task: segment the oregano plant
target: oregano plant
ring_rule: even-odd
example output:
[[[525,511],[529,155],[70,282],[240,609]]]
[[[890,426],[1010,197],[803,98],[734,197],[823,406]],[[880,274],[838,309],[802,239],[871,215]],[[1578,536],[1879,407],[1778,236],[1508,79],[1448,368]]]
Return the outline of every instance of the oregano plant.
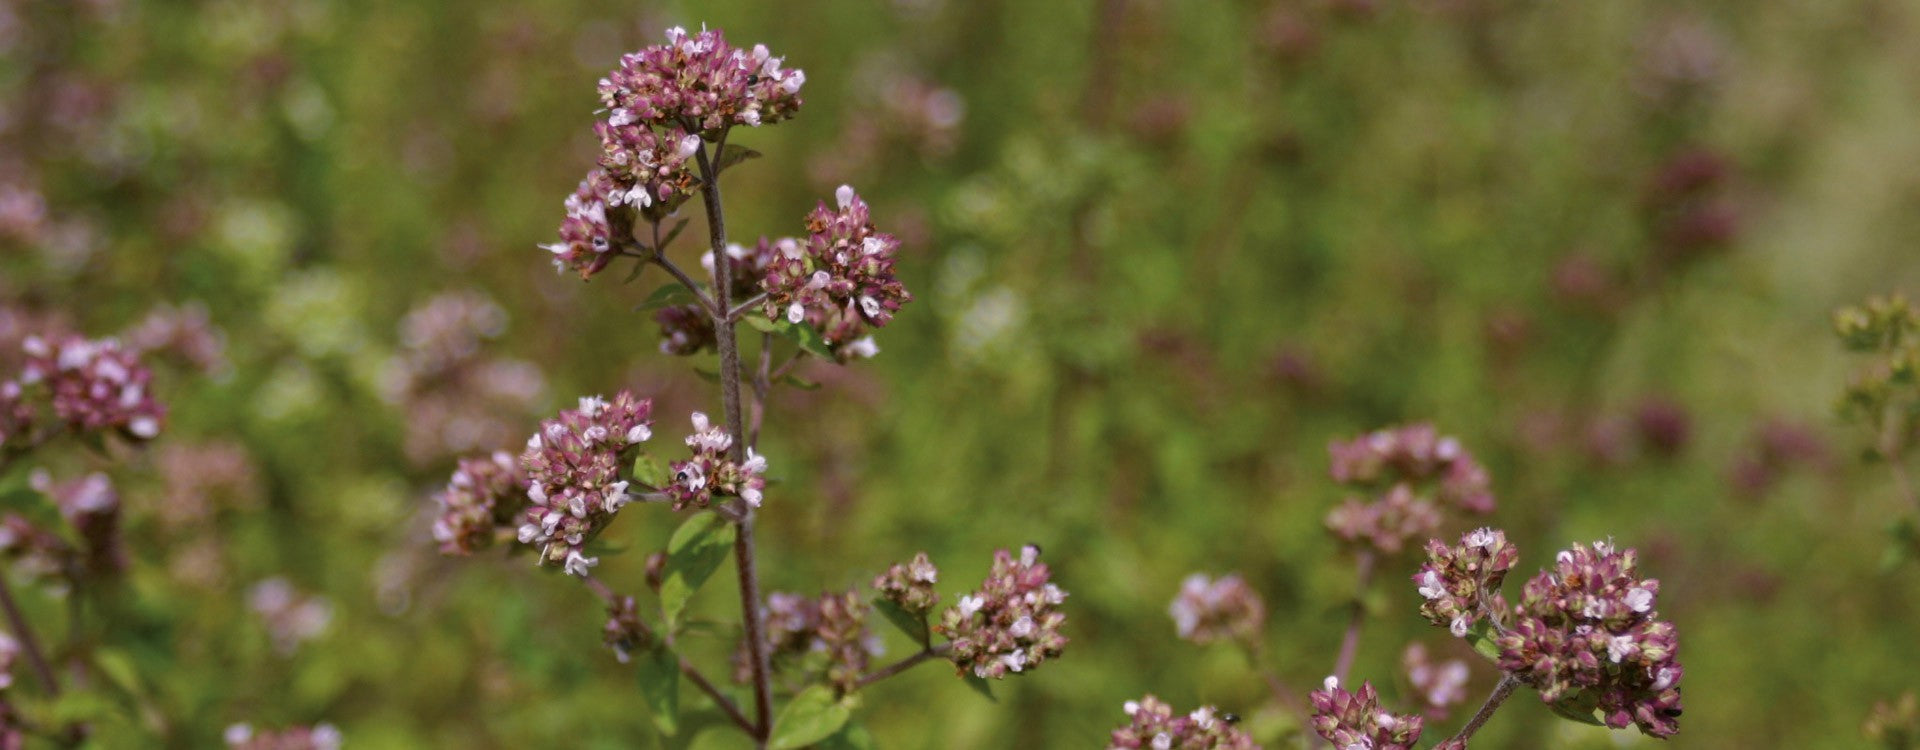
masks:
[[[657,439],[652,400],[628,391],[589,397],[541,424],[519,453],[503,451],[462,460],[439,499],[433,536],[445,554],[468,555],[497,544],[583,584],[608,607],[604,641],[618,661],[632,664],[656,729],[665,736],[693,732],[684,719],[695,701],[708,704],[757,747],[862,746],[867,735],[851,719],[863,690],[923,663],[944,660],[982,691],[985,680],[1025,673],[1063,652],[1064,597],[1034,546],[996,552],[988,579],[941,610],[937,569],[923,552],[877,576],[870,592],[848,591],[809,596],[761,590],[758,537],[783,530],[759,528],[759,509],[782,498],[766,484],[770,458],[758,452],[768,404],[782,386],[805,386],[792,375],[797,363],[811,358],[850,366],[879,353],[873,334],[914,298],[893,273],[899,240],[876,227],[868,204],[847,185],[804,217],[796,236],[733,243],[726,219],[722,177],[758,153],[732,138],[794,117],[806,75],[763,46],[735,47],[718,31],[673,28],[663,43],[626,55],[599,84],[598,163],[567,199],[558,242],[544,246],[557,270],[591,280],[617,264],[631,264],[630,279],[656,267],[672,278],[643,304],[661,328],[661,353],[690,357],[718,386],[719,411],[674,418],[689,429],[682,447]],[[603,562],[597,542],[623,518],[626,523],[677,523],[666,549],[646,559],[650,596],[616,591],[594,575]],[[713,628],[691,628],[686,607],[731,564],[739,607],[735,657],[727,664],[698,664],[679,647],[687,639],[711,635]],[[696,199],[709,231],[701,270],[692,273],[669,259],[668,250],[688,223],[678,212]],[[876,612],[918,646],[906,657],[883,663],[870,624]]]
[[[1410,567],[1413,541],[1425,538],[1424,559],[1411,574],[1422,618],[1466,641],[1502,675],[1482,704],[1459,728],[1428,748],[1461,750],[1511,696],[1523,688],[1532,689],[1553,713],[1572,721],[1616,728],[1634,727],[1650,737],[1665,738],[1678,732],[1681,676],[1675,627],[1655,610],[1660,581],[1639,576],[1635,551],[1617,549],[1610,540],[1574,545],[1524,584],[1516,602],[1506,599],[1501,585],[1520,555],[1501,530],[1483,527],[1467,532],[1453,546],[1434,536],[1453,518],[1495,510],[1488,475],[1456,438],[1441,435],[1429,424],[1379,430],[1330,445],[1332,479],[1357,492],[1329,513],[1326,526],[1354,556],[1361,596],[1371,587],[1376,570]],[[1433,664],[1421,643],[1408,646],[1404,658],[1411,710],[1397,713],[1369,680],[1347,687],[1367,611],[1357,600],[1330,673],[1303,703],[1263,657],[1265,606],[1255,588],[1235,573],[1215,579],[1203,573],[1188,577],[1169,609],[1180,638],[1200,644],[1237,644],[1272,688],[1275,700],[1338,750],[1411,750],[1419,746],[1429,722],[1443,721],[1464,698],[1469,667],[1459,660]],[[1253,749],[1254,741],[1220,708],[1205,705],[1183,716],[1152,695],[1124,704],[1130,723],[1112,732],[1109,748]]]

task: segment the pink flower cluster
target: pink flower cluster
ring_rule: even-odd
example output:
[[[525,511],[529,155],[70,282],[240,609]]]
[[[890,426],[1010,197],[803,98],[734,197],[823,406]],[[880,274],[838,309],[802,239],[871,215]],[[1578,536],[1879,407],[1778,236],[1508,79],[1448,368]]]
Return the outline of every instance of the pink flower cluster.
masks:
[[[21,344],[27,358],[18,379],[0,384],[0,446],[30,428],[34,415],[29,401],[36,393],[44,396],[56,420],[77,432],[114,431],[133,440],[149,440],[159,435],[164,411],[150,392],[151,371],[130,352],[111,339],[91,340],[66,334],[52,339],[29,335]]]
[[[581,398],[578,409],[561,412],[556,418],[544,421],[539,432],[530,438],[520,460],[529,482],[527,493],[532,502],[518,531],[518,540],[540,549],[540,563],[559,562],[567,573],[583,577],[599,559],[584,555],[584,546],[630,499],[626,481],[619,478],[625,451],[651,438],[650,422],[651,402],[623,391],[610,401],[595,397]]]
[[[528,504],[529,480],[514,457],[502,450],[489,456],[461,459],[448,484],[435,498],[439,513],[432,527],[433,538],[440,544],[440,553],[448,555],[467,555],[492,545],[503,532],[511,533]]]
[[[343,744],[343,737],[340,731],[330,724],[323,723],[308,727],[292,727],[280,730],[257,730],[248,724],[242,723],[229,726],[223,734],[228,750],[340,750]]]
[[[734,438],[719,426],[711,423],[705,414],[697,412],[692,415],[693,433],[686,438],[686,444],[693,450],[691,459],[671,463],[672,479],[666,490],[672,498],[674,510],[709,507],[716,497],[738,497],[753,508],[761,505],[765,483],[766,459],[747,447],[745,461],[737,463],[727,456]]]
[[[718,139],[727,127],[778,122],[794,115],[801,103],[797,93],[805,78],[803,71],[786,68],[761,45],[745,51],[729,45],[718,30],[691,34],[678,27],[667,31],[668,42],[622,56],[617,68],[599,83],[599,94],[607,114],[593,126],[602,148],[595,168],[566,201],[559,242],[542,246],[554,255],[555,268],[591,278],[617,256],[620,237],[632,227],[632,210],[659,216],[697,189],[700,178],[690,165],[705,146],[703,139]]]
[[[768,295],[763,307],[769,319],[811,324],[844,360],[857,356],[870,356],[878,351],[864,334],[868,327],[883,327],[912,296],[894,275],[894,260],[900,243],[893,235],[876,232],[870,220],[868,207],[848,185],[837,189],[835,209],[821,203],[807,218],[808,239],[804,243],[778,244],[779,252],[767,270],[762,286]]]
[[[1017,559],[1005,549],[997,551],[989,574],[979,590],[960,599],[955,606],[945,611],[935,631],[951,641],[949,656],[961,674],[997,679],[1038,666],[1047,659],[1059,656],[1068,640],[1060,632],[1066,617],[1059,609],[1067,594],[1050,582],[1050,568],[1036,560],[1041,552],[1036,545],[1023,546]]]
[[[617,124],[607,119],[595,123],[595,131],[603,144],[598,163],[606,186],[597,194],[609,207],[630,206],[636,210],[673,202],[676,196],[690,195],[697,186],[696,167],[692,162],[702,146],[701,138],[675,127],[659,130],[633,123]],[[599,182],[590,177],[588,183]]]
[[[1185,580],[1179,593],[1168,609],[1180,638],[1199,644],[1231,640],[1252,644],[1258,640],[1265,621],[1264,605],[1258,594],[1235,573],[1214,580],[1202,573],[1195,573]]]
[[[1490,513],[1495,506],[1487,473],[1454,438],[1439,435],[1432,425],[1423,423],[1372,432],[1349,441],[1333,441],[1329,446],[1331,475],[1335,481],[1355,487],[1386,489],[1373,501],[1352,496],[1331,512],[1326,521],[1330,530],[1346,541],[1365,543],[1388,555],[1400,552],[1407,542],[1433,534],[1440,526],[1442,504],[1475,514]]]
[[[1457,637],[1464,637],[1480,619],[1505,610],[1506,605],[1499,593],[1499,588],[1518,556],[1517,548],[1508,543],[1501,530],[1482,528],[1463,535],[1458,547],[1449,547],[1435,538],[1427,544],[1428,559],[1412,577],[1423,600],[1420,612],[1430,623],[1447,628]]]
[[[916,615],[924,615],[930,612],[940,599],[934,588],[938,577],[938,570],[925,552],[918,552],[907,564],[895,563],[885,572],[874,579],[872,586],[884,598],[893,602],[909,613]]]
[[[1617,729],[1636,724],[1643,733],[1660,738],[1675,734],[1681,709],[1680,681],[1684,670],[1677,660],[1677,635],[1673,623],[1659,619],[1655,607],[1660,582],[1638,577],[1634,550],[1616,551],[1609,542],[1596,542],[1590,547],[1579,545],[1560,553],[1553,568],[1544,570],[1525,584],[1520,602],[1514,608],[1515,623],[1495,639],[1501,650],[1500,667],[1539,690],[1542,700],[1552,703],[1577,696],[1593,701],[1605,723]]]
[[[692,35],[677,26],[666,31],[667,44],[653,46],[623,56],[617,68],[599,83],[600,98],[609,113],[607,121],[617,126],[635,124],[651,127],[689,125],[710,135],[735,125],[755,126],[776,123],[792,116],[802,103],[798,93],[806,79],[803,70],[782,68],[783,58],[774,57],[763,44],[746,51],[728,44],[720,30],[703,30]]]
[[[1107,750],[1257,750],[1257,746],[1249,736],[1234,725],[1235,718],[1211,706],[1204,706],[1184,715],[1175,715],[1171,706],[1152,695],[1147,695],[1136,701],[1127,701],[1122,708],[1130,718],[1129,724],[1112,731]]]
[[[540,246],[551,254],[556,271],[563,273],[572,271],[587,279],[600,272],[617,256],[614,245],[614,228],[608,216],[610,197],[616,194],[624,196],[628,189],[618,188],[604,170],[595,170],[580,182],[575,192],[564,200],[565,216],[558,230],[560,242]]]
[[[1322,690],[1313,691],[1309,696],[1314,708],[1311,724],[1320,735],[1341,750],[1413,750],[1423,730],[1424,718],[1414,714],[1394,714],[1381,708],[1376,691],[1370,683],[1363,683],[1359,691],[1350,692],[1340,687],[1336,678],[1327,677]]]

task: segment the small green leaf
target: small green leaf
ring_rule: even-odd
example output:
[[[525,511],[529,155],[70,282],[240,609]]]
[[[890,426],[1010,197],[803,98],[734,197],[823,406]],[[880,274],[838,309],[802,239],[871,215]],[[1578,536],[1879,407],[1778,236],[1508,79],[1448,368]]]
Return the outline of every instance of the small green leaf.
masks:
[[[1578,695],[1547,704],[1550,710],[1557,715],[1575,722],[1597,726],[1606,725],[1596,715],[1597,702],[1593,697],[1584,692]]]
[[[1474,650],[1489,661],[1497,664],[1501,655],[1501,651],[1494,637],[1491,624],[1488,620],[1482,620],[1466,633],[1466,637]]]
[[[636,259],[632,270],[627,277],[622,280],[622,284],[629,284],[638,279],[648,265],[648,261],[641,259]]]
[[[720,383],[719,375],[715,372],[696,367],[693,372],[699,377],[709,383],[718,384]]]
[[[776,321],[768,321],[772,327],[771,331],[796,343],[801,350],[827,360],[835,359],[832,349],[821,335],[808,324],[795,324],[783,318]]]
[[[750,327],[763,333],[776,334],[781,334],[779,326],[775,322],[760,315],[747,314],[743,317],[743,321]]]
[[[832,688],[822,685],[815,685],[802,691],[780,710],[773,723],[768,746],[774,750],[795,750],[814,744],[834,735],[847,723],[851,716],[851,708],[834,696]]]
[[[849,721],[840,731],[819,742],[816,746],[820,750],[876,750],[877,746],[871,734],[859,723]]]
[[[884,597],[874,597],[871,605],[917,644],[925,645],[929,643],[930,635],[925,617],[912,614],[895,602]]]
[[[735,538],[735,527],[726,519],[716,513],[704,512],[695,515],[680,526],[671,537],[667,551],[668,555],[659,594],[666,621],[670,629],[690,598],[726,559]]]
[[[715,161],[714,170],[717,175],[730,167],[747,160],[762,157],[761,153],[752,149],[734,144],[728,144],[721,149]]]
[[[631,477],[635,481],[655,489],[665,488],[669,482],[670,476],[666,464],[649,454],[643,452],[636,456],[631,471]]]
[[[670,306],[692,304],[696,302],[696,296],[681,283],[675,282],[661,286],[654,291],[639,305],[633,309],[637,312],[649,311]]]
[[[654,725],[664,736],[673,736],[678,729],[679,697],[678,689],[680,672],[676,655],[664,647],[654,647],[641,654],[638,664],[638,680],[640,689],[652,714]]]
[[[970,673],[962,676],[967,686],[990,701],[997,703],[997,698],[993,695],[991,682],[984,678]]]

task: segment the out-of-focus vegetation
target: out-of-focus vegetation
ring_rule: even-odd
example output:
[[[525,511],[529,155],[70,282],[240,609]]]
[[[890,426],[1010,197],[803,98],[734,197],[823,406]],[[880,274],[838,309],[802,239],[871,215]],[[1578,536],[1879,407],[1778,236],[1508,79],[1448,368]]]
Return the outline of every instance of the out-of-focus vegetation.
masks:
[[[1272,660],[1301,693],[1328,673],[1346,617],[1353,575],[1321,521],[1342,494],[1326,477],[1326,442],[1384,424],[1430,419],[1485,461],[1524,570],[1574,541],[1612,536],[1662,582],[1661,613],[1680,627],[1687,707],[1674,747],[1859,747],[1870,705],[1920,687],[1920,593],[1913,561],[1888,565],[1886,528],[1905,513],[1886,468],[1856,460],[1871,440],[1832,418],[1849,364],[1829,328],[1832,308],[1919,283],[1920,6],[1886,0],[1750,3],[1277,0],[1259,2],[911,0],[603,4],[4,0],[0,14],[0,341],[54,323],[99,336],[133,327],[158,304],[199,302],[225,337],[225,368],[162,377],[168,431],[122,476],[133,567],[112,616],[90,625],[145,681],[142,708],[98,723],[107,747],[208,746],[234,721],[269,727],[332,721],[353,747],[646,747],[655,741],[632,674],[600,645],[601,610],[588,591],[516,559],[441,560],[426,532],[427,496],[462,452],[519,446],[541,416],[585,393],[652,392],[667,436],[686,411],[718,408],[709,385],[658,351],[653,322],[630,311],[657,283],[555,276],[541,250],[592,153],[593,86],[618,57],[674,25],[723,27],[739,43],[765,42],[809,75],[796,120],[735,137],[767,155],[728,174],[734,235],[795,234],[804,211],[850,181],[906,244],[898,268],[918,297],[882,335],[876,361],[808,371],[824,388],[779,395],[763,448],[775,468],[760,532],[767,590],[845,588],[922,549],[947,566],[943,592],[971,586],[996,548],[1039,542],[1070,598],[1067,655],[984,701],[933,666],[867,695],[861,717],[884,748],[1099,746],[1126,700],[1150,691],[1181,707],[1213,702],[1279,732],[1266,688],[1233,651],[1177,641],[1165,608],[1187,573],[1240,571],[1268,601]],[[1381,574],[1355,675],[1391,686],[1405,642],[1463,648],[1416,617],[1411,562]],[[1599,747],[1650,741],[1564,724],[1523,695],[1480,734],[1475,747]],[[673,523],[653,515],[615,530],[633,549],[598,569],[616,588],[640,590],[644,552],[662,544]],[[60,623],[63,602],[25,588],[30,616]],[[713,585],[699,605],[729,612],[732,594]],[[1476,671],[1471,701],[1498,675]]]

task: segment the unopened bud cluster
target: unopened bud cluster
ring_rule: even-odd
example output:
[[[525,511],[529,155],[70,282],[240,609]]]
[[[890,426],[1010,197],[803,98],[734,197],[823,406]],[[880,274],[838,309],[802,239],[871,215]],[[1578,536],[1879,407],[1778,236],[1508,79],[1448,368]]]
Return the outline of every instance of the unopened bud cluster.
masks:
[[[620,473],[627,450],[650,438],[651,401],[623,391],[610,401],[595,397],[581,398],[578,410],[570,410],[542,423],[540,431],[530,438],[520,460],[529,482],[528,495],[532,502],[517,533],[520,542],[532,545],[540,551],[540,562],[560,563],[568,574],[584,577],[598,559],[584,555],[584,544],[631,499]]]
[[[1186,578],[1179,593],[1168,609],[1180,638],[1199,644],[1228,640],[1249,644],[1256,643],[1265,622],[1264,604],[1258,594],[1236,573],[1213,580],[1204,574],[1196,573]]]
[[[1020,673],[1060,654],[1067,640],[1060,632],[1066,617],[1059,609],[1067,594],[1050,582],[1050,569],[1038,561],[1039,547],[1029,545],[1022,548],[1017,558],[1006,550],[997,550],[991,571],[979,590],[965,596],[944,612],[936,631],[951,641],[949,656],[961,673],[983,678],[1001,678],[1010,673]]]
[[[769,319],[811,324],[843,359],[873,355],[871,340],[863,338],[867,329],[885,326],[902,305],[913,298],[893,273],[899,242],[893,235],[877,232],[871,222],[867,205],[849,185],[837,189],[835,208],[822,203],[807,217],[808,238],[803,242],[780,244],[762,283],[767,296],[764,306]]]
[[[1436,539],[1429,541],[1427,547],[1428,559],[1412,577],[1423,600],[1420,612],[1430,623],[1447,628],[1457,637],[1465,637],[1471,628],[1490,613],[1504,611],[1506,606],[1499,593],[1500,585],[1518,557],[1518,549],[1507,542],[1504,532],[1489,528],[1481,528],[1463,535],[1458,547],[1449,547]]]
[[[502,450],[485,457],[462,459],[444,489],[434,496],[439,512],[431,532],[443,555],[467,555],[492,545],[503,532],[511,532],[528,504],[529,481],[515,458]]]
[[[875,578],[872,584],[880,596],[898,605],[907,612],[916,616],[923,616],[931,612],[940,599],[934,588],[938,577],[938,570],[925,552],[919,552],[907,563],[895,563],[886,572]]]
[[[1379,492],[1375,498],[1351,497],[1330,512],[1326,522],[1330,530],[1345,541],[1370,545],[1384,554],[1399,553],[1409,541],[1432,535],[1441,525],[1443,508],[1450,506],[1469,513],[1486,514],[1495,509],[1487,472],[1454,437],[1441,436],[1431,424],[1416,424],[1377,431],[1346,441],[1333,441],[1329,446],[1331,477],[1338,483]]]
[[[1111,732],[1108,750],[1255,750],[1259,748],[1248,735],[1237,728],[1232,717],[1211,706],[1204,706],[1186,714],[1175,714],[1170,705],[1152,695],[1147,695],[1136,701],[1127,701],[1122,708],[1130,718],[1128,724]]]
[[[1679,685],[1683,671],[1677,659],[1677,635],[1672,623],[1659,619],[1655,607],[1660,582],[1638,577],[1634,550],[1618,551],[1608,542],[1596,542],[1590,547],[1577,544],[1558,555],[1555,566],[1529,579],[1514,610],[1514,623],[1495,639],[1501,651],[1500,667],[1537,689],[1547,703],[1582,694],[1594,700],[1605,723],[1617,729],[1636,724],[1643,733],[1661,738],[1675,734],[1681,709]]]
[[[672,479],[666,490],[672,498],[674,510],[709,507],[716,498],[738,497],[751,507],[759,507],[762,501],[767,460],[748,447],[745,462],[735,462],[727,455],[734,438],[718,425],[712,424],[705,414],[696,412],[691,416],[694,432],[685,439],[692,452],[690,460],[671,463]]]
[[[1311,724],[1318,734],[1342,750],[1412,750],[1421,736],[1425,719],[1417,714],[1396,714],[1382,708],[1376,691],[1370,683],[1363,683],[1359,690],[1350,692],[1340,686],[1335,678],[1328,677],[1321,690],[1313,691],[1309,697],[1314,709]]]

